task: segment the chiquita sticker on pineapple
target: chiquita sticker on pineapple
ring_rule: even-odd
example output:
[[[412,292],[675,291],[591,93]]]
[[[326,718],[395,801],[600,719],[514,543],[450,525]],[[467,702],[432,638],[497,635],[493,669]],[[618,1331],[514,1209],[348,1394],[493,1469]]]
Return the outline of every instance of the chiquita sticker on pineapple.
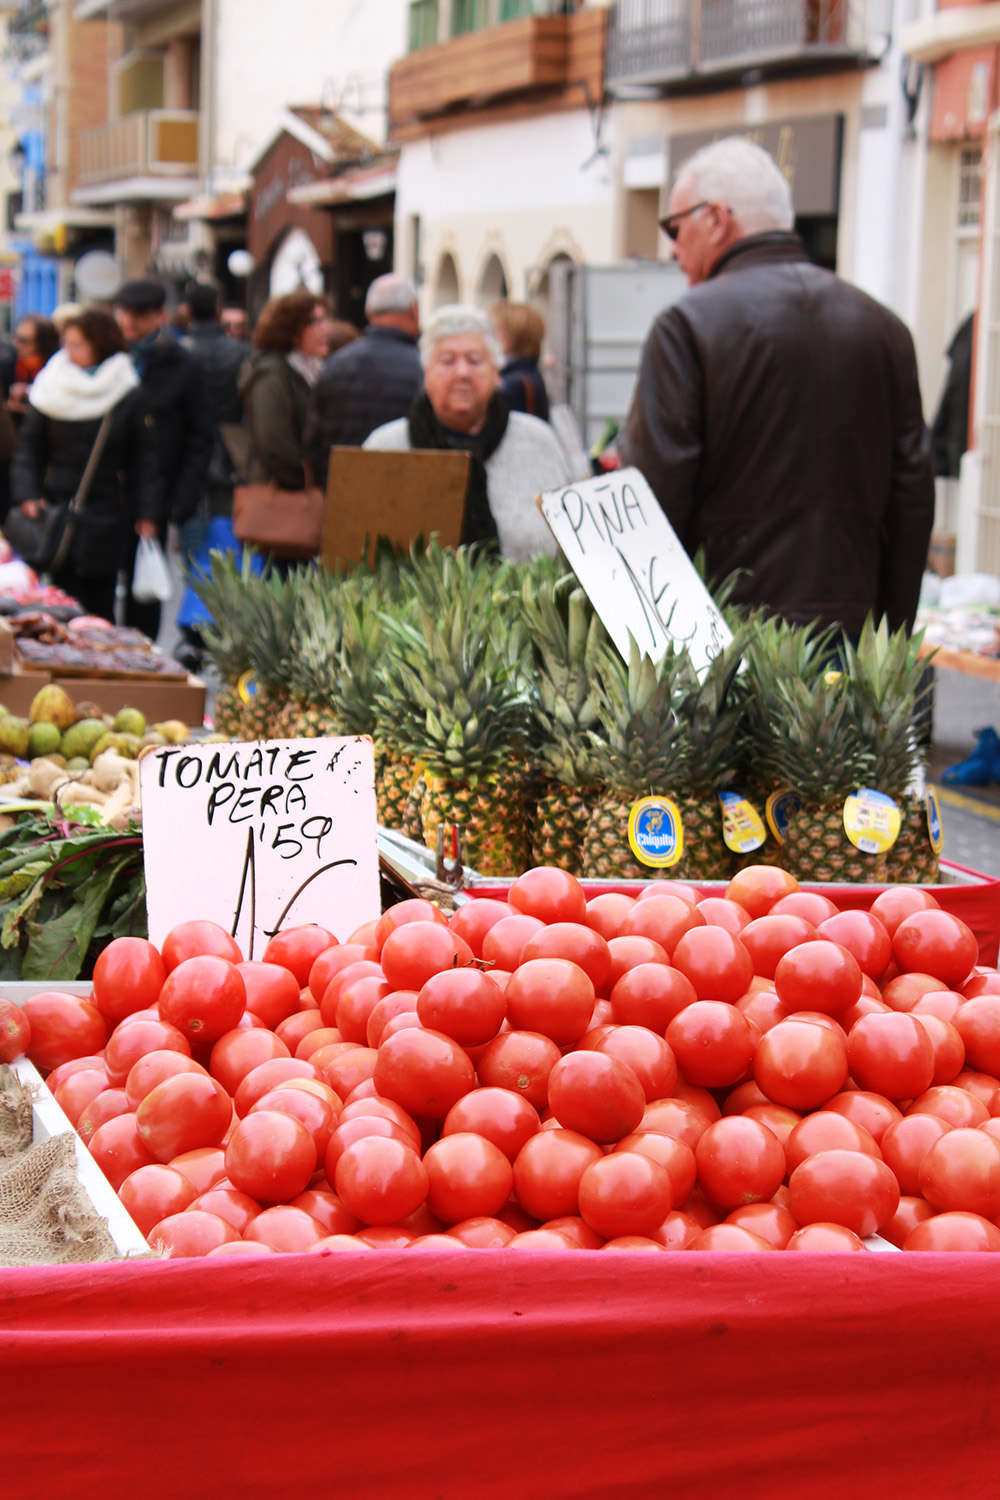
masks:
[[[246,670],[239,678],[237,682],[237,692],[243,704],[249,704],[258,691],[258,686],[256,678],[252,670]]]
[[[934,788],[929,788],[926,795],[926,807],[929,842],[934,853],[940,855],[944,845],[944,832],[938,804]]]
[[[679,811],[674,802],[667,798],[650,795],[637,801],[631,809],[628,825],[628,840],[633,853],[638,861],[653,868],[668,868],[677,863],[682,856],[684,843],[683,828]]]
[[[736,853],[747,853],[759,848],[765,843],[767,834],[764,824],[758,812],[748,800],[735,791],[723,791],[718,794],[722,809],[723,839],[727,848]]]
[[[783,845],[790,820],[801,809],[801,799],[797,793],[788,789],[773,792],[769,795],[765,807],[765,817],[772,834],[779,845]]]
[[[850,842],[863,853],[880,854],[887,852],[897,839],[901,825],[901,815],[897,804],[890,796],[869,788],[860,788],[845,800],[843,818],[845,831]]]

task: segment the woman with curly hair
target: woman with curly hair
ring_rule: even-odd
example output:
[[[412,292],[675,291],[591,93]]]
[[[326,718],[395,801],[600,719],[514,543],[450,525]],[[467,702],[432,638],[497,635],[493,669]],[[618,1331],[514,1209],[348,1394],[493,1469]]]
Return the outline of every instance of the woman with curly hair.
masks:
[[[254,350],[243,367],[239,382],[246,424],[255,456],[251,478],[255,482],[275,481],[282,490],[302,490],[306,483],[302,452],[302,438],[311,391],[330,348],[332,324],[328,299],[304,288],[268,300],[257,323],[253,338]]]

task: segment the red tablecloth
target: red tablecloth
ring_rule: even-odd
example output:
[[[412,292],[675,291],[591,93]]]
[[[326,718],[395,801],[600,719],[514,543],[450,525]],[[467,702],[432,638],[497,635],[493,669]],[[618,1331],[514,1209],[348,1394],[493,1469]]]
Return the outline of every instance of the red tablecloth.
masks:
[[[0,1491],[11,1500],[202,1500],[328,1496],[398,1500],[631,1500],[635,1497],[842,1500],[845,1494],[889,1500],[994,1499],[998,1490],[996,1440],[1000,1368],[1000,1263],[989,1255],[737,1255],[398,1251],[232,1262],[164,1262],[0,1272]]]

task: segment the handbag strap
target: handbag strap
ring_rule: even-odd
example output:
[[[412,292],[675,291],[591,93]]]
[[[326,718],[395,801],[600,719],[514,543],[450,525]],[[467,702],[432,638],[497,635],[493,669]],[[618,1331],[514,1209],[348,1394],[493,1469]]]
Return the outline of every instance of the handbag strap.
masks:
[[[104,448],[110,427],[114,408],[111,408],[104,414],[79,485],[68,507],[70,512],[77,515],[82,510],[93,482],[94,476]]]

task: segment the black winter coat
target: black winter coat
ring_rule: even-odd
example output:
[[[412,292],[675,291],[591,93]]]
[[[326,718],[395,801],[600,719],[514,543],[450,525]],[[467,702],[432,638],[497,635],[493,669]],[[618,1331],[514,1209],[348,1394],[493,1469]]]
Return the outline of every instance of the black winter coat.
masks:
[[[913,623],[932,524],[934,493],[929,437],[924,423],[913,342],[904,324],[880,303],[808,260],[795,234],[776,230],[745,238],[726,251],[708,280],[696,285],[658,316],[643,350],[637,388],[621,445],[623,461],[641,469],[690,556],[704,546],[709,577],[720,580],[742,568],[731,602],[755,605],[795,622],[818,619],[857,634],[869,612],[887,616],[891,628]]]
[[[330,356],[313,391],[303,439],[305,457],[315,482],[325,487],[330,450],[333,445],[360,446],[375,428],[406,415],[423,385],[423,373],[416,339],[401,330],[385,325],[368,325],[360,339],[347,344]]]
[[[305,471],[303,465],[303,433],[311,391],[307,380],[289,362],[284,354],[273,351],[253,353],[243,366],[240,377],[240,388],[246,425],[250,433],[254,457],[251,477],[254,482],[268,482],[273,479],[280,488],[297,492],[305,487]]]
[[[529,357],[519,357],[508,361],[500,372],[499,387],[511,410],[517,410],[547,421],[549,417],[549,402],[547,390],[536,360]]]
[[[182,348],[171,335],[163,332],[152,351],[145,354],[140,373],[152,422],[162,481],[162,510],[158,519],[161,524],[170,521],[179,525],[196,513],[211,458],[214,438],[214,428],[201,367],[191,354]]]
[[[234,477],[229,455],[219,433],[219,425],[236,425],[242,423],[243,411],[239,388],[239,373],[248,351],[245,344],[228,336],[216,321],[191,323],[182,345],[198,364],[204,379],[207,402],[213,425],[213,444],[206,485],[206,494],[212,509],[217,511],[221,499],[226,498],[231,506]]]
[[[142,386],[130,390],[113,409],[111,423],[99,463],[74,532],[69,561],[72,568],[85,577],[110,577],[130,561],[136,519],[157,519],[160,513],[161,486],[158,462]],[[55,503],[70,501],[78,489],[101,424],[101,419],[66,420],[47,417],[30,406],[21,426],[10,470],[13,504],[40,497]]]

